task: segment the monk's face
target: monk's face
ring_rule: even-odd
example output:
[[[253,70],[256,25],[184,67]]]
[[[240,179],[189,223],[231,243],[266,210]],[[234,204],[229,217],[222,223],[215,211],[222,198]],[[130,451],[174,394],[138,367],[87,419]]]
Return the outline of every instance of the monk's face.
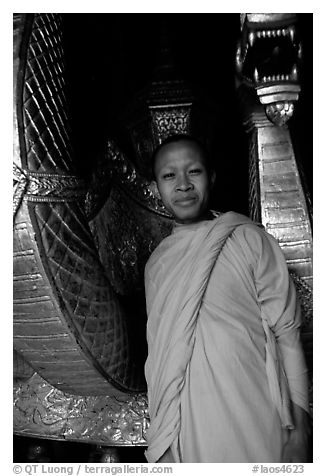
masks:
[[[195,143],[186,140],[167,144],[157,153],[154,169],[157,186],[162,200],[165,206],[174,216],[178,223],[190,223],[198,221],[202,219],[207,211],[208,207],[210,190],[214,180],[214,175],[208,173],[206,162],[199,147]]]

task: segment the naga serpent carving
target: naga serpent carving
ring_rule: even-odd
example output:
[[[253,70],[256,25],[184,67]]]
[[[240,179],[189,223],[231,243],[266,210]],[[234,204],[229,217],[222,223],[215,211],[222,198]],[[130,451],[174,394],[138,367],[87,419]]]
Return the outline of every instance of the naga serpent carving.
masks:
[[[261,104],[265,106],[265,113],[272,122],[278,125],[284,125],[293,114],[294,108],[294,102],[298,100],[300,89],[299,74],[302,63],[302,46],[297,31],[297,14],[260,14],[241,14],[241,37],[238,42],[236,57],[236,70],[240,83],[249,88],[255,90]]]
[[[309,369],[311,388],[312,382],[312,235],[311,219],[312,215],[309,193],[305,188],[295,155],[287,122],[293,114],[301,89],[299,81],[302,64],[303,49],[297,27],[298,19],[296,14],[279,14],[241,14],[241,35],[238,42],[235,61],[237,91],[242,113],[243,124],[248,135],[249,151],[249,204],[252,218],[262,222],[268,232],[278,240],[286,259],[290,273],[296,285],[303,313],[302,339]]]
[[[126,312],[105,273],[97,252],[84,209],[85,187],[76,174],[70,136],[65,95],[64,74],[64,64],[60,15],[15,15],[15,124],[14,189],[14,346],[19,355],[26,360],[36,372],[57,388],[78,395],[103,395],[122,392],[137,392],[145,389],[142,369],[138,369],[131,355]]]
[[[72,150],[65,90],[65,72],[61,17],[56,14],[17,14],[14,18],[14,202],[14,396],[14,431],[20,434],[38,435],[111,444],[145,444],[144,436],[147,425],[147,413],[143,367],[146,353],[144,304],[135,291],[143,280],[142,273],[145,262],[158,241],[169,232],[171,219],[149,187],[149,181],[140,176],[115,145],[109,143],[101,182],[98,167],[94,190],[79,178],[75,167],[76,159]],[[100,228],[104,217],[105,230]],[[109,229],[106,217],[107,212],[109,216]],[[103,243],[100,235],[103,230]]]
[[[137,159],[132,163],[115,142],[109,139],[105,156],[101,158],[91,180],[87,185],[79,177],[76,168],[77,159],[72,148],[65,91],[65,72],[61,17],[56,14],[19,14],[14,16],[14,266],[14,356],[15,386],[14,393],[15,431],[20,434],[79,440],[108,445],[145,445],[148,420],[143,369],[146,347],[144,330],[146,319],[142,285],[144,264],[151,252],[170,230],[171,218],[151,189],[147,171],[152,149],[171,133],[192,131],[191,108],[193,98],[181,80],[170,82],[168,88],[158,80],[148,94],[148,111],[143,110],[142,121],[131,115],[129,130]],[[257,116],[263,125],[268,123],[274,132],[289,119],[300,91],[299,82],[301,47],[295,31],[296,16],[289,14],[242,14],[241,19],[241,34],[236,55],[237,84],[244,117],[244,125],[252,131]],[[267,208],[258,168],[257,135],[252,135],[250,140],[251,208],[255,219],[262,219]],[[312,303],[309,276],[306,283],[296,271],[298,262],[290,265],[303,304],[306,326],[306,348],[311,356]]]

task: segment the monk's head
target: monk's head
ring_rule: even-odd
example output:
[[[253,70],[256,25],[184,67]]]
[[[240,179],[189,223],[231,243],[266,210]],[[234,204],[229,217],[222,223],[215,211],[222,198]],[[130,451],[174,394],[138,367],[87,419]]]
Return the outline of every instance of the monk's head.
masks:
[[[207,212],[209,204],[209,197],[215,178],[215,173],[210,166],[207,152],[201,143],[191,137],[183,135],[173,136],[159,146],[154,153],[153,158],[153,171],[155,179],[155,184],[162,200],[168,211],[172,213],[178,223],[190,223],[198,221],[204,218]]]

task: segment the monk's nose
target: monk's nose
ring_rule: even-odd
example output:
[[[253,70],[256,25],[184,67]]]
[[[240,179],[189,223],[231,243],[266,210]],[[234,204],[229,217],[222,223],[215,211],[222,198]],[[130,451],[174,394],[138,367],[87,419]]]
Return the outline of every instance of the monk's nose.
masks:
[[[177,190],[184,191],[188,191],[193,189],[193,186],[189,181],[187,177],[180,177],[177,184]]]

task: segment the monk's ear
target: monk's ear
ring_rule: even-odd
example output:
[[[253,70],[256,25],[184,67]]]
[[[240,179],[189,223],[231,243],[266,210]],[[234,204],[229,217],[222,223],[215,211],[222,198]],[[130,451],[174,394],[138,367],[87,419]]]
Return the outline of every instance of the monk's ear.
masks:
[[[211,170],[210,175],[210,189],[212,189],[215,183],[216,176],[216,172],[215,170]]]
[[[161,198],[160,193],[157,186],[157,182],[154,180],[152,180],[149,185],[149,188],[155,197],[160,199]]]

